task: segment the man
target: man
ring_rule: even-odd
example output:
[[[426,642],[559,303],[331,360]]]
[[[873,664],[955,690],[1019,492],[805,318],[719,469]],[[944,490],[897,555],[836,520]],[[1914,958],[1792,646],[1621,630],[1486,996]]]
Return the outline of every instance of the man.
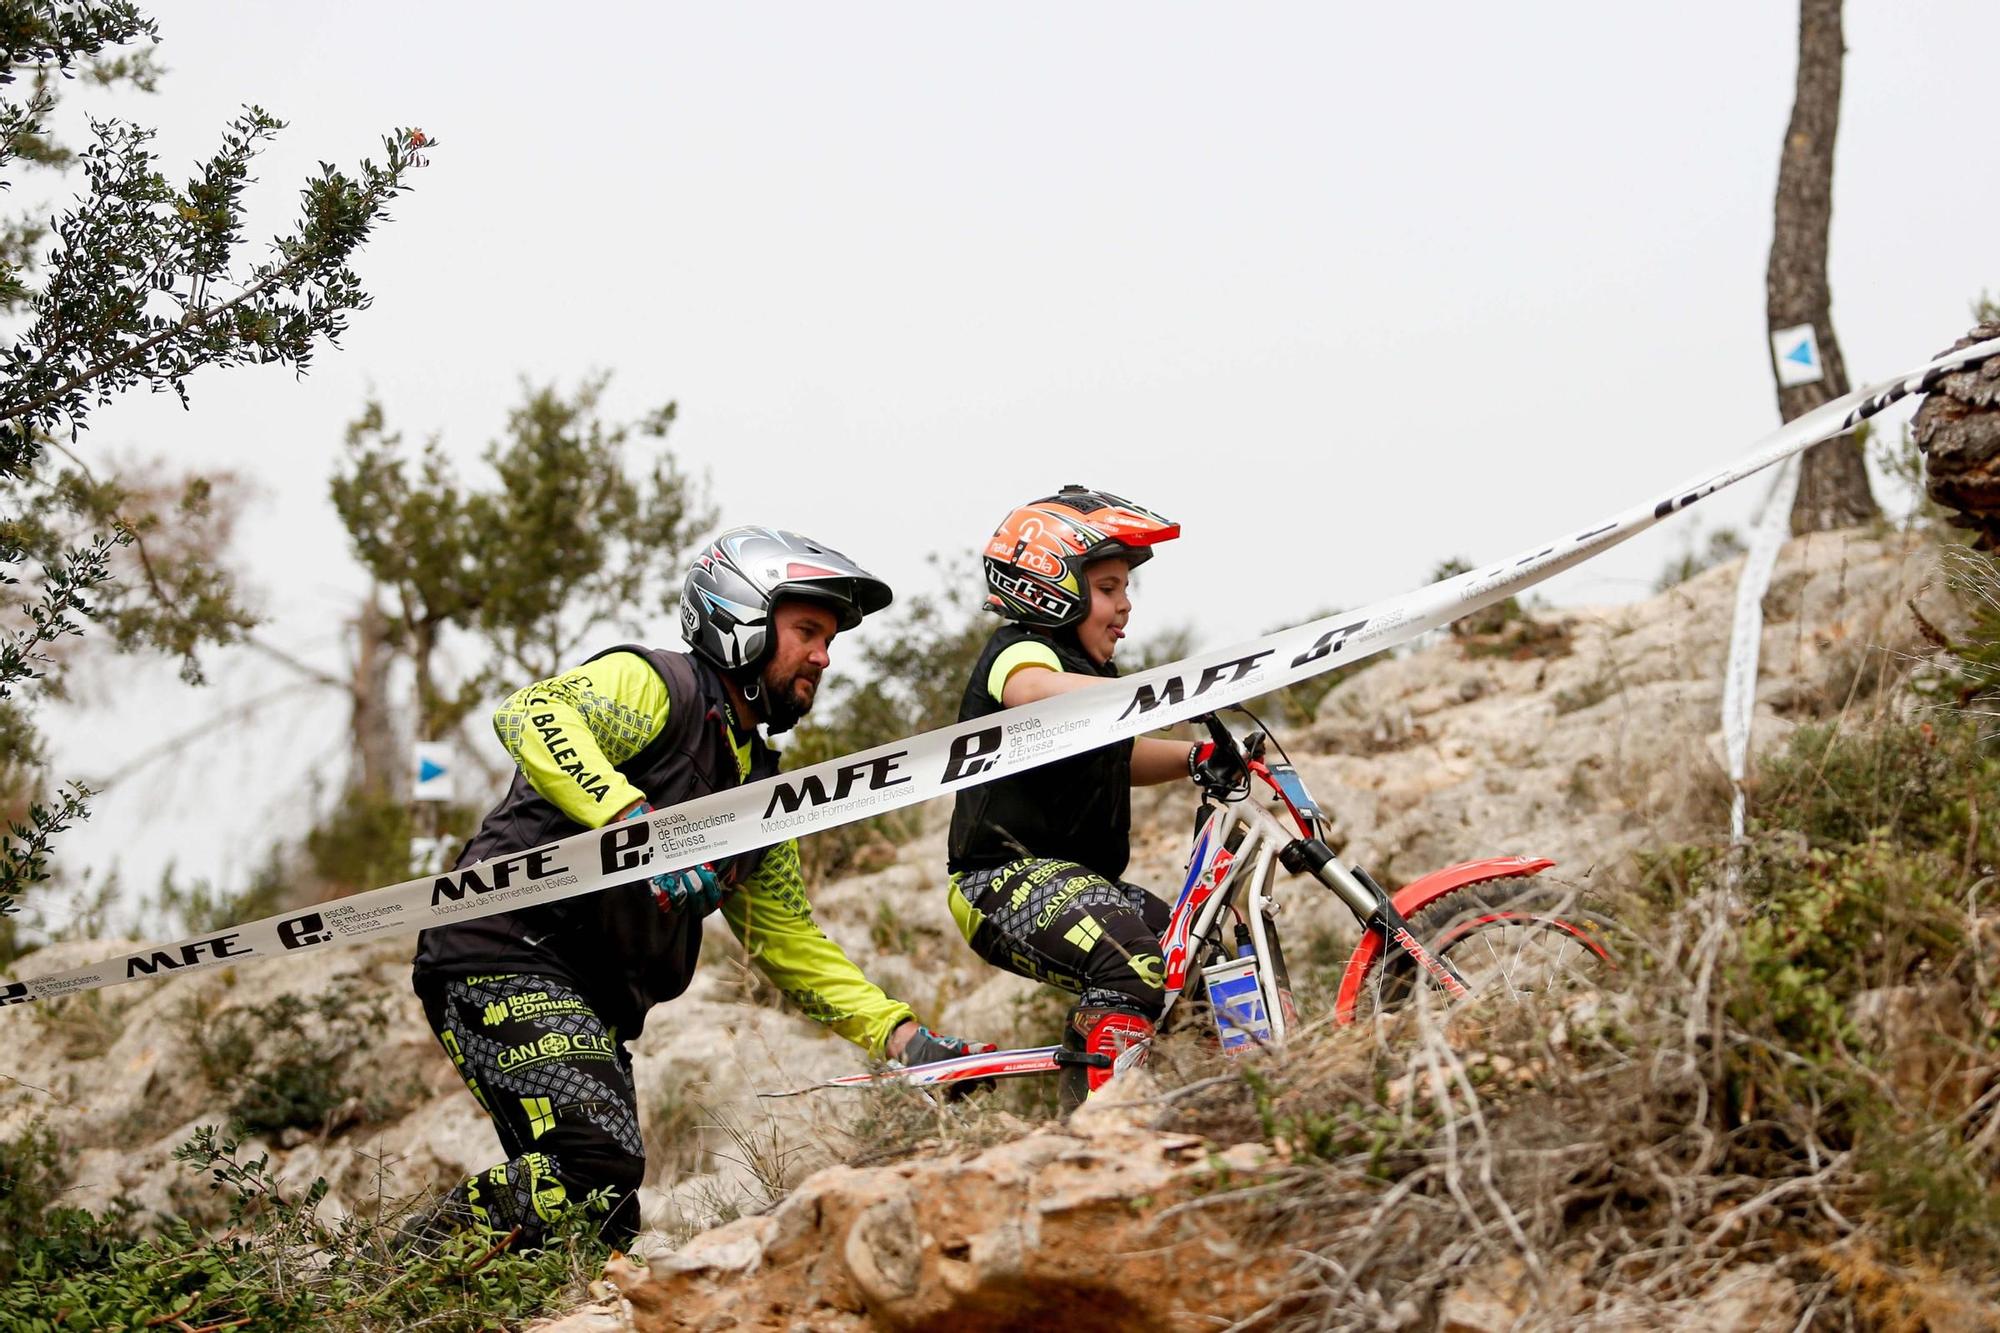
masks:
[[[812,920],[793,840],[756,852],[563,901],[429,929],[421,935],[412,980],[440,1042],[495,1125],[509,1158],[458,1185],[444,1205],[445,1218],[537,1241],[566,1208],[603,1189],[612,1205],[603,1233],[616,1244],[634,1234],[644,1161],[627,1041],[640,1035],[649,1009],[686,989],[697,963],[704,916],[718,907],[758,967],[809,1016],[875,1055],[913,1065],[994,1047],[933,1034],[865,977]],[[889,587],[838,552],[789,531],[745,526],[720,534],[686,576],[680,625],[690,653],[624,646],[513,694],[494,714],[496,732],[521,771],[460,856],[461,865],[552,841],[776,773],[779,758],[757,732],[788,730],[811,708],[834,636],[890,604]]]

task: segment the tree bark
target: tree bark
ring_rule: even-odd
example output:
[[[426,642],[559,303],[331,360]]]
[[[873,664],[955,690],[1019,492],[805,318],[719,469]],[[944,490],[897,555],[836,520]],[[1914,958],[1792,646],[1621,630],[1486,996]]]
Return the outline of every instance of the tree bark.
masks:
[[[1849,391],[1844,362],[1831,321],[1827,262],[1832,196],[1832,178],[1843,64],[1842,0],[1800,0],[1799,50],[1794,107],[1783,145],[1775,202],[1773,238],[1767,271],[1767,322],[1770,332],[1809,323],[1817,336],[1824,374],[1816,383],[1776,388],[1781,419],[1789,421]],[[1880,514],[1870,488],[1860,443],[1850,434],[1815,445],[1805,456],[1790,523],[1795,534],[1866,523]],[[1776,350],[1771,351],[1774,382],[1777,375]]]
[[[1946,376],[1924,400],[1914,419],[1915,443],[1925,456],[1927,492],[1932,501],[1948,510],[1950,523],[1973,532],[1975,549],[2000,551],[2000,358],[1978,369]],[[1953,350],[2000,336],[2000,319],[1983,322],[1953,345]]]
[[[355,620],[356,653],[351,686],[350,738],[355,768],[350,787],[373,799],[388,800],[397,794],[405,773],[394,722],[390,672],[396,656],[388,642],[387,619],[371,590]]]

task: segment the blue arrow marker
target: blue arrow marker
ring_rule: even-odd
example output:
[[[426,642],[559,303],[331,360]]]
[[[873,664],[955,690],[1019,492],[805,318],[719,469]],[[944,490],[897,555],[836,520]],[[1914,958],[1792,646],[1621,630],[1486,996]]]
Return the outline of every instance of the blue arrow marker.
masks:
[[[1786,353],[1783,359],[1809,367],[1815,364],[1810,342],[1803,340],[1792,349]]]
[[[420,783],[429,782],[445,774],[446,769],[442,766],[427,758],[420,761],[418,777]]]

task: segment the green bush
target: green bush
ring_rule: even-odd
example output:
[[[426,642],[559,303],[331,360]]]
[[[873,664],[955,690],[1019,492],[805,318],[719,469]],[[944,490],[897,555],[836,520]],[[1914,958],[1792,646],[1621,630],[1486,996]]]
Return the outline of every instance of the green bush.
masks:
[[[56,1206],[73,1183],[67,1152],[55,1131],[38,1119],[16,1139],[0,1141],[0,1283],[12,1282],[19,1273],[72,1268],[101,1262],[113,1246],[130,1239],[132,1207],[121,1199],[101,1219],[79,1209]]]
[[[32,1214],[8,1214],[6,1235],[26,1237],[0,1288],[0,1327],[30,1333],[46,1330],[159,1327],[237,1329],[252,1333],[312,1327],[337,1333],[416,1328],[472,1331],[511,1326],[576,1304],[605,1256],[589,1208],[578,1208],[539,1251],[516,1252],[510,1238],[467,1232],[434,1249],[406,1247],[398,1237],[398,1219],[351,1215],[331,1225],[317,1216],[327,1188],[320,1179],[298,1195],[280,1189],[265,1158],[243,1159],[239,1145],[205,1128],[175,1154],[185,1166],[208,1177],[212,1189],[229,1196],[228,1224],[214,1232],[175,1218],[149,1239],[133,1239],[112,1221],[74,1213],[66,1231],[37,1235]],[[21,1151],[17,1143],[0,1152],[0,1162]],[[92,1238],[95,1249],[75,1244],[76,1237]]]
[[[275,914],[294,904],[297,878],[274,847],[243,889],[233,891],[220,888],[206,878],[183,882],[172,864],[167,867],[145,907],[163,918],[165,925],[158,933],[168,938],[222,932],[239,923]]]
[[[1956,868],[1883,841],[1848,849],[1813,848],[1758,868],[1764,889],[1742,931],[1743,984],[1731,998],[1735,1018],[1749,1028],[1769,1031],[1794,1053],[1821,1064],[1847,1057],[1869,1059],[1853,1027],[1851,1005],[1862,992],[1927,980],[1943,980],[1957,970],[1968,941],[1964,911],[1952,894],[1958,888]]]
[[[351,979],[342,979],[311,1001],[287,992],[266,1006],[221,1008],[216,991],[200,991],[177,1007],[172,1018],[188,1042],[199,1074],[217,1092],[236,1092],[230,1110],[233,1121],[249,1134],[270,1134],[292,1127],[324,1131],[337,1110],[354,1098],[368,1099],[372,1091],[350,1072],[354,1059],[388,1028],[385,997],[365,994]]]
[[[1913,723],[1891,719],[1853,730],[1833,724],[1799,728],[1781,752],[1764,759],[1751,819],[1752,845],[1742,880],[1755,908],[1742,933],[1745,977],[1739,1020],[1764,1026],[1809,1060],[1823,1060],[1856,1046],[1848,1014],[1855,997],[1867,990],[1953,976],[1969,964],[1966,894],[2000,857],[2000,841],[1978,811],[2000,809],[2000,760],[1965,718],[1943,715]]]
[[[1685,536],[1685,543],[1679,555],[1670,559],[1655,578],[1654,592],[1664,592],[1708,570],[1743,555],[1747,549],[1740,534],[1730,527],[1710,531],[1704,547],[1697,552],[1692,529]]]
[[[1991,1022],[1999,1000],[1981,936],[1994,914],[1980,896],[2000,868],[2000,841],[1991,812],[2000,811],[2000,751],[1981,737],[1976,718],[1946,709],[1903,719],[1891,714],[1865,727],[1801,727],[1781,752],[1766,759],[1752,813],[1753,843],[1741,880],[1752,907],[1724,982],[1726,1013],[1746,1038],[1727,1053],[1728,1101],[1744,1125],[1760,1125],[1759,1142],[1782,1136],[1790,1153],[1851,1152],[1859,1180],[1846,1205],[1872,1218],[1896,1245],[1946,1263],[1979,1267],[2000,1252],[2000,1194],[1970,1137],[1982,1121],[1964,1116],[1965,1104],[2000,1077]],[[1889,1049],[1858,1028],[1858,1004],[1870,992],[1935,997],[1945,1012],[1904,1032]],[[1929,1088],[1898,1087],[1893,1067],[1915,1055],[1928,1064]]]
[[[1981,740],[1977,727],[1964,717],[1942,714],[1910,723],[1891,721],[1855,729],[1833,724],[1799,728],[1781,752],[1761,760],[1756,797],[1752,806],[1753,828],[1761,843],[1802,839],[1814,848],[1852,847],[1876,840],[1890,840],[1908,849],[1961,858],[1974,852],[1967,840],[1977,835],[1982,848],[1994,847],[1992,826],[1979,828],[1973,812],[2000,797],[2000,756]]]

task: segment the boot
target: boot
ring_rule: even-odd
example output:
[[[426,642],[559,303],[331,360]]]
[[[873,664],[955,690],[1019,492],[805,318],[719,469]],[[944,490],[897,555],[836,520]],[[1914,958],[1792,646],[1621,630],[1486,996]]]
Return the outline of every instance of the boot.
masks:
[[[1145,1050],[1156,1030],[1153,1018],[1133,1008],[1078,1006],[1071,1011],[1063,1033],[1059,1090],[1063,1113],[1072,1112],[1111,1078],[1122,1056],[1127,1067],[1144,1061]]]

